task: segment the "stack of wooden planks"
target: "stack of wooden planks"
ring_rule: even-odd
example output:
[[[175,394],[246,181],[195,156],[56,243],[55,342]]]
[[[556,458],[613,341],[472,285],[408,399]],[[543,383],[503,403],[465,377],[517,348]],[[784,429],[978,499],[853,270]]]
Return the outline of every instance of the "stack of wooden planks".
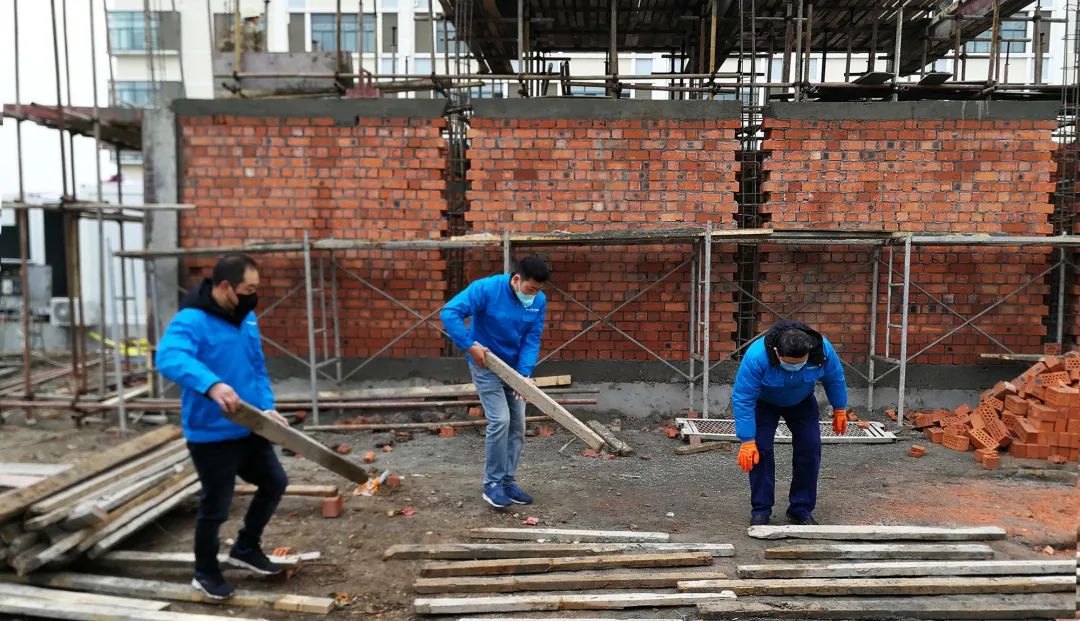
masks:
[[[1074,559],[992,560],[993,550],[984,544],[970,542],[1005,538],[1005,531],[999,528],[945,528],[910,526],[757,526],[749,528],[749,536],[764,539],[804,539],[813,543],[768,548],[764,558],[782,561],[775,564],[739,565],[737,579],[687,580],[676,584],[681,593],[735,592],[739,599],[705,602],[697,606],[702,619],[773,618],[856,619],[869,618],[968,619],[1057,619],[1073,614],[1076,564]],[[914,543],[882,543],[901,540]]]
[[[683,606],[735,596],[731,593],[678,593],[671,590],[679,581],[724,579],[728,575],[711,568],[716,557],[733,556],[734,550],[730,544],[672,543],[667,533],[630,531],[596,531],[569,529],[499,529],[474,529],[469,536],[482,539],[527,540],[543,539],[547,543],[463,543],[391,546],[383,557],[388,560],[425,560],[413,589],[420,594],[441,596],[416,598],[413,609],[420,615],[459,614],[570,610],[612,610],[629,608]],[[465,597],[443,597],[456,593]],[[651,589],[647,591],[627,591],[631,589]]]

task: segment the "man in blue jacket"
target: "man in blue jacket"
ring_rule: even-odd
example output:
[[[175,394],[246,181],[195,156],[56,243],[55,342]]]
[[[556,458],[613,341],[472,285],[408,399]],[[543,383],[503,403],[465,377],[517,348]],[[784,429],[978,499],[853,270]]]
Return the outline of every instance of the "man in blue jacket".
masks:
[[[833,431],[841,435],[847,431],[847,389],[842,364],[831,343],[824,337],[801,322],[779,321],[762,337],[748,347],[739,367],[732,396],[736,435],[742,443],[738,457],[739,466],[749,474],[751,489],[752,525],[769,524],[774,502],[775,480],[774,435],[782,417],[792,433],[793,469],[787,515],[794,524],[817,524],[812,515],[816,505],[817,486],[821,457],[821,437],[818,405],[814,392],[816,383],[821,381],[833,410]]]
[[[545,319],[546,299],[541,289],[550,272],[542,259],[528,255],[519,262],[512,275],[495,275],[474,282],[452,299],[442,310],[441,319],[454,344],[467,352],[472,378],[477,390],[488,422],[485,440],[485,463],[482,498],[495,508],[504,508],[514,504],[529,504],[534,500],[517,485],[516,472],[525,437],[525,401],[486,367],[484,356],[488,350],[525,377],[530,378],[537,361]],[[465,318],[472,318],[467,328]]]
[[[274,398],[268,377],[255,312],[259,276],[255,262],[248,256],[235,255],[222,258],[214,267],[211,279],[204,280],[187,294],[157,347],[156,362],[160,373],[181,387],[182,427],[202,488],[195,529],[195,575],[191,585],[212,599],[227,599],[234,590],[224,579],[218,561],[218,530],[229,516],[236,475],[257,487],[227,562],[262,575],[275,575],[284,568],[270,561],[262,551],[260,539],[287,485],[287,477],[269,441],[224,417],[223,412],[233,412],[241,399],[288,424],[274,409]]]

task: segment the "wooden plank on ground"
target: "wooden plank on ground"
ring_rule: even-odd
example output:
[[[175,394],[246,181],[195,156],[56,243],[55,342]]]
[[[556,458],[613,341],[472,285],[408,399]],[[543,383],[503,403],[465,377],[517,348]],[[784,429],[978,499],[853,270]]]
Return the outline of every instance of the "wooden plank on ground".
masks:
[[[1036,560],[964,561],[915,561],[860,563],[744,565],[738,566],[738,577],[745,579],[894,577],[961,576],[1073,575],[1077,569],[1076,559],[1040,559]]]
[[[697,445],[685,445],[676,447],[674,452],[678,455],[685,455],[711,451],[727,447],[727,450],[731,450],[732,446],[730,442],[718,441],[704,441]]]
[[[596,420],[591,420],[586,424],[602,438],[609,448],[610,451],[622,456],[630,455],[634,453],[634,449],[625,442],[617,437],[608,427]]]
[[[230,599],[221,601],[208,599],[202,592],[192,588],[190,584],[76,573],[36,573],[22,580],[34,585],[124,596],[149,597],[168,600],[217,604],[232,607],[253,607],[292,612],[327,614],[335,608],[334,599],[328,598],[276,593],[249,591],[238,589]],[[8,580],[7,576],[0,575],[0,580]]]
[[[474,538],[520,540],[551,540],[574,541],[616,542],[666,542],[670,540],[669,533],[640,531],[611,531],[572,529],[542,528],[512,528],[490,527],[488,528],[474,528],[469,531],[469,536]]]
[[[357,401],[376,400],[390,400],[424,398],[440,398],[470,396],[476,395],[477,389],[473,383],[451,385],[404,387],[395,388],[389,387],[348,391],[321,391],[318,396],[320,400],[353,400]],[[543,388],[552,388],[571,385],[571,375],[560,375],[558,376],[546,376],[533,378],[536,386]],[[282,402],[310,400],[310,393],[290,393],[276,395],[277,401]]]
[[[235,412],[224,414],[228,419],[249,429],[268,440],[291,450],[311,461],[356,483],[364,483],[369,477],[362,466],[346,459],[342,456],[303,433],[280,423],[249,404],[242,401]]]
[[[332,497],[337,496],[340,492],[339,487],[335,485],[288,485],[283,495],[290,496],[301,496]],[[253,495],[257,489],[256,485],[246,484],[238,484],[233,492],[237,495]]]
[[[691,553],[629,554],[571,557],[508,559],[465,561],[437,561],[424,564],[421,568],[421,577],[439,577],[493,575],[505,575],[594,569],[680,567],[711,565],[714,557],[709,553]]]
[[[99,556],[132,534],[173,509],[181,503],[194,496],[201,490],[201,483],[191,478],[197,479],[197,475],[193,475],[183,480],[189,484],[174,492],[175,487],[165,491],[152,501],[153,505],[143,512],[131,511],[138,516],[124,523],[117,529],[97,541],[86,552],[87,556],[92,559]]]
[[[70,464],[58,464],[26,462],[0,462],[0,474],[21,475],[46,477],[58,474],[71,468]]]
[[[631,593],[621,592],[600,594],[559,594],[440,598],[419,598],[414,601],[414,611],[419,614],[459,614],[575,610],[615,610],[642,607],[677,607],[694,605],[707,601],[735,598],[734,593]]]
[[[687,571],[610,571],[576,571],[514,576],[453,577],[449,578],[418,578],[414,584],[414,591],[423,594],[456,593],[470,594],[519,592],[524,591],[540,591],[661,588],[674,588],[679,581],[727,579],[725,572],[693,570]]]
[[[9,488],[23,488],[38,483],[48,477],[37,475],[9,474],[0,473],[0,487]]]
[[[179,568],[190,570],[194,563],[195,558],[193,552],[155,552],[133,551],[110,551],[96,558],[96,564],[122,568],[141,569],[149,567],[156,568]],[[284,556],[269,556],[270,560],[278,564],[289,566],[295,566],[304,561],[318,560],[321,556],[319,552],[306,553]],[[220,554],[219,559],[222,569],[230,569],[228,554]]]
[[[487,368],[493,372],[505,383],[525,399],[565,428],[585,443],[589,448],[598,449],[605,444],[603,438],[550,397],[539,388],[518,373],[503,361],[489,351],[485,355],[485,361]]]
[[[775,539],[794,538],[799,539],[874,540],[968,541],[973,540],[997,540],[1006,538],[1006,530],[996,527],[942,528],[938,527],[874,525],[772,525],[748,527],[748,536],[761,539]]]
[[[64,604],[50,600],[22,597],[0,596],[0,615],[21,616],[72,621],[234,621],[235,617],[161,611],[144,610],[111,606],[84,604]]]
[[[69,469],[29,486],[0,494],[0,522],[21,512],[34,503],[157,447],[178,437],[182,433],[178,427],[169,425],[147,433],[78,461]]]
[[[993,558],[995,552],[989,545],[978,543],[943,544],[879,544],[858,543],[854,544],[808,544],[776,546],[766,549],[764,555],[765,559],[818,560],[980,560]]]
[[[715,557],[734,557],[734,547],[730,544],[674,543],[511,543],[453,543],[449,544],[399,544],[390,546],[384,553],[383,560],[461,560],[606,555],[630,552],[709,552]]]
[[[0,583],[0,596],[24,597],[40,599],[65,604],[87,604],[146,610],[163,610],[169,607],[169,602],[79,592],[44,588],[29,585],[9,583]]]
[[[684,592],[704,592],[730,590],[741,596],[790,596],[805,595],[822,597],[829,596],[918,596],[941,595],[1049,593],[1076,590],[1076,579],[1071,576],[1031,576],[1011,577],[948,577],[902,578],[828,579],[755,580],[716,580],[679,582],[678,589]]]
[[[894,618],[936,620],[968,620],[972,621],[1030,619],[1064,619],[1076,614],[1068,597],[1043,595],[1025,596],[995,596],[983,598],[968,597],[960,598],[916,598],[848,599],[832,598],[793,600],[787,598],[768,601],[739,599],[708,602],[698,605],[699,617],[706,619],[736,619],[757,618],[780,619],[869,619]]]

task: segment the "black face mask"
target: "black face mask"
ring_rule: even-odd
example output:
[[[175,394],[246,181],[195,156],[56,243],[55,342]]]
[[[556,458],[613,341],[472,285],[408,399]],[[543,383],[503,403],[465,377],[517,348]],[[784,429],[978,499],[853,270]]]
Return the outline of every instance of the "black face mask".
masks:
[[[246,317],[249,312],[253,311],[256,307],[258,302],[258,298],[257,294],[251,294],[243,295],[237,294],[238,303],[234,311],[237,317],[242,318]]]

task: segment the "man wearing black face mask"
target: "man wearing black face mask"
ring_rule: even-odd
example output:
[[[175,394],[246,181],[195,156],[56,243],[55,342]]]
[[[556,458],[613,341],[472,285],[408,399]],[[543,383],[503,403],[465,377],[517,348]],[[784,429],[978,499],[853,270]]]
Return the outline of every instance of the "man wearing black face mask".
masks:
[[[216,262],[211,279],[204,280],[186,295],[159,344],[155,362],[162,375],[181,386],[182,427],[202,488],[195,530],[195,576],[191,585],[213,599],[227,599],[234,590],[224,579],[218,561],[218,529],[229,516],[236,476],[257,486],[240,531],[226,562],[261,575],[275,575],[284,568],[270,561],[262,551],[260,538],[287,485],[287,477],[270,443],[250,430],[227,419],[222,412],[234,412],[241,399],[287,423],[274,409],[274,398],[266,368],[255,313],[259,276],[256,264],[249,256],[231,255]]]

